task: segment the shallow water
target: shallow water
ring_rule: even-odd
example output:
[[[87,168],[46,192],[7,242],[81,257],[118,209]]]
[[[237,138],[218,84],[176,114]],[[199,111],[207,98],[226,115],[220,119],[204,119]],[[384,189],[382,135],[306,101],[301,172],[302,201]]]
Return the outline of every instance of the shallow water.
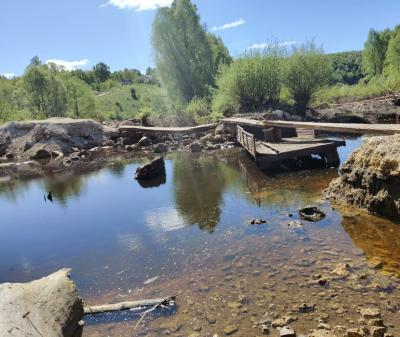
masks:
[[[185,153],[169,155],[166,162],[166,181],[157,187],[142,187],[133,178],[134,169],[149,158],[126,163],[116,163],[102,170],[79,176],[64,175],[0,186],[1,223],[0,228],[0,282],[30,281],[64,267],[70,267],[82,297],[91,304],[166,296],[178,294],[176,311],[164,317],[149,317],[134,331],[135,321],[130,318],[120,324],[90,324],[85,329],[84,336],[128,336],[137,335],[211,336],[216,333],[223,335],[227,324],[237,325],[237,336],[261,336],[261,329],[254,324],[267,312],[271,318],[297,317],[291,324],[298,333],[306,334],[321,321],[352,328],[361,326],[359,307],[379,307],[390,330],[396,335],[400,335],[400,293],[399,289],[400,263],[400,226],[358,210],[335,207],[323,199],[322,191],[337,174],[335,169],[306,171],[279,175],[268,175],[259,171],[244,153],[233,151],[196,155]],[[304,227],[298,230],[288,229],[287,222],[298,219],[298,208],[317,204],[328,216],[318,223],[304,222]],[[360,139],[348,140],[346,148],[339,149],[342,161],[361,143]],[[339,263],[348,263],[351,269],[343,276],[333,272]],[[304,303],[315,306],[314,312],[300,313],[298,307]],[[250,226],[248,221],[253,218],[265,219],[267,224]],[[319,273],[329,282],[321,287],[315,279]],[[53,196],[53,203],[45,198],[50,190]]]

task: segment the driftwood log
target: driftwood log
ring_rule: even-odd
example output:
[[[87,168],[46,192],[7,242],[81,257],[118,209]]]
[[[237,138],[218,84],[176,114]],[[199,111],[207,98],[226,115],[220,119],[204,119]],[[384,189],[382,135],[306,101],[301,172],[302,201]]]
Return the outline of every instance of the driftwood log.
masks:
[[[15,336],[46,337],[80,337],[82,334],[82,327],[81,320],[83,316],[83,307],[82,302],[78,295],[74,282],[69,277],[69,269],[62,269],[46,277],[27,283],[5,283],[0,285],[0,336],[9,337]]]
[[[175,296],[171,296],[171,297],[143,300],[116,303],[114,304],[106,304],[95,306],[84,306],[84,314],[93,314],[100,313],[117,311],[133,309],[148,307],[163,306],[161,305],[168,306],[171,302],[175,302]]]

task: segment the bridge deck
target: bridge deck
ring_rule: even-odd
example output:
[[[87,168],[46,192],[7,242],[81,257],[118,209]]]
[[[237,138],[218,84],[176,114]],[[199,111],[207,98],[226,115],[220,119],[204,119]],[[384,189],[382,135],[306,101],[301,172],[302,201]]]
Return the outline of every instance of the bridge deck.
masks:
[[[120,132],[130,133],[130,132],[134,133],[155,134],[185,134],[206,131],[210,130],[215,128],[218,124],[207,124],[191,127],[157,127],[135,126],[122,126],[118,128]]]
[[[400,133],[400,124],[369,124],[347,123],[327,123],[307,122],[285,121],[263,121],[244,118],[226,118],[221,122],[229,124],[258,127],[267,127],[290,128],[299,128],[310,129],[343,133],[362,134],[389,134]]]

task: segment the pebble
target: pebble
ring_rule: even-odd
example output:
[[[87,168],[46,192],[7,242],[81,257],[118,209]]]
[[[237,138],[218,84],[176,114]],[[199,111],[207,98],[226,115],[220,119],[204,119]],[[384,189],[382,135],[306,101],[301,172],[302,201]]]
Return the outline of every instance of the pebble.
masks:
[[[233,334],[239,330],[237,325],[235,324],[231,324],[227,325],[224,329],[224,331],[223,329],[225,335],[229,335]]]
[[[279,328],[280,337],[296,337],[296,334],[294,330],[289,326],[285,326],[280,329]]]
[[[374,308],[363,308],[365,309],[361,309],[361,316],[367,319],[371,319],[380,318],[381,316],[381,315],[378,309]]]

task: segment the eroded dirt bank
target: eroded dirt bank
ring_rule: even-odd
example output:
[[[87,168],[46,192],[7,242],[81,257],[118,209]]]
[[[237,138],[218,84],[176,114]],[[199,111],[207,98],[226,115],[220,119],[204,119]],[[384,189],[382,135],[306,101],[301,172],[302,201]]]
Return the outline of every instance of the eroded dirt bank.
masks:
[[[394,219],[400,220],[400,135],[395,135],[391,136],[387,136],[367,138],[361,148],[352,153],[347,161],[339,171],[340,175],[337,179],[333,180],[328,189],[327,194],[331,199],[347,203],[357,207],[364,208],[373,213]]]

